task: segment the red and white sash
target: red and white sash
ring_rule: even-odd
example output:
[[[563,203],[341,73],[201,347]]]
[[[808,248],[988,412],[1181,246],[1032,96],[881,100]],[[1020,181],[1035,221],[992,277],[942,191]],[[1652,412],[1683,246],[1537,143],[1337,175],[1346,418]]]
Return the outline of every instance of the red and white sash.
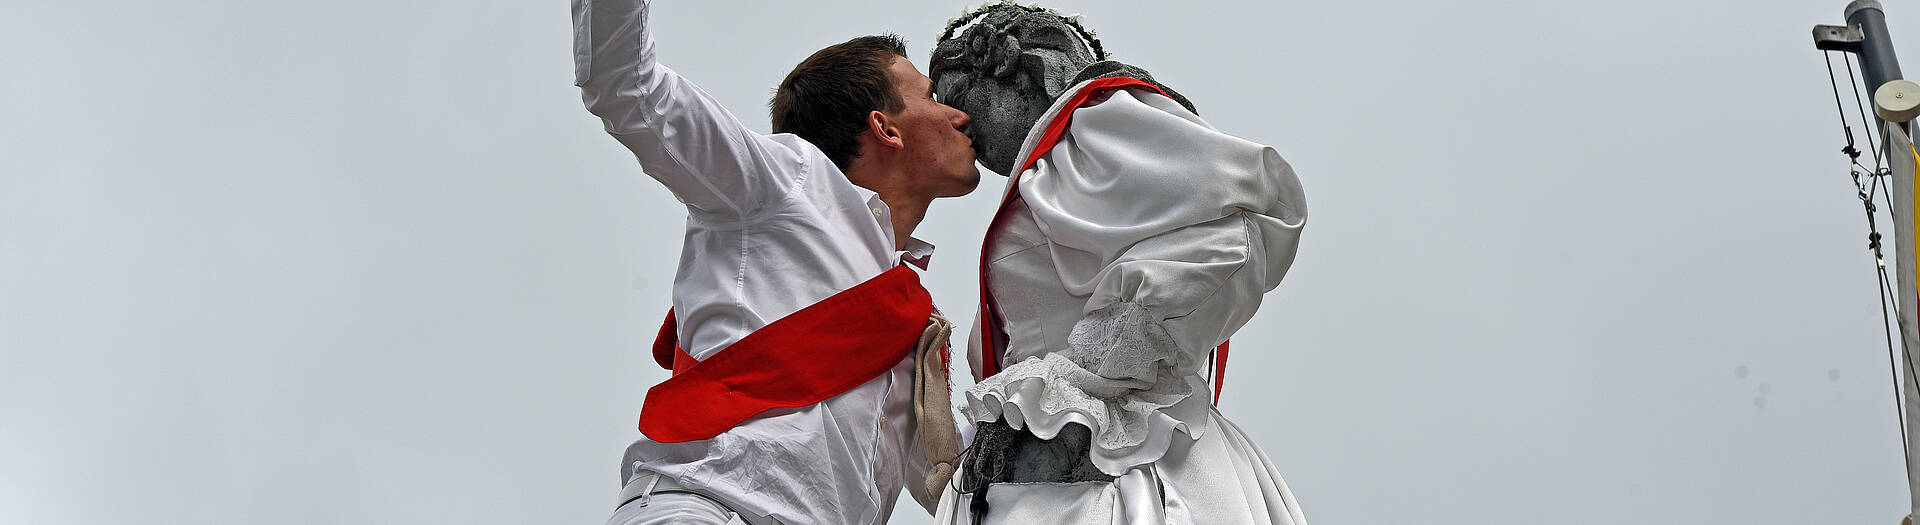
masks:
[[[852,389],[886,372],[909,355],[918,343],[934,307],[916,272],[902,265],[769,324],[703,360],[695,360],[678,346],[675,315],[670,311],[652,350],[658,364],[673,371],[672,377],[650,389],[643,404],[638,429],[655,442],[670,443],[709,439],[766,410],[815,404]]]

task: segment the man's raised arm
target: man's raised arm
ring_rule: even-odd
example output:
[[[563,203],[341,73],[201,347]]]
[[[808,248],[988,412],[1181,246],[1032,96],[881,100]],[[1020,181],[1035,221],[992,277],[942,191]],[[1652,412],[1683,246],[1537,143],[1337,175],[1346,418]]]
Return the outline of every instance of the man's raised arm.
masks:
[[[576,80],[588,110],[603,120],[606,131],[635,153],[645,172],[668,187],[678,199],[695,209],[714,214],[746,216],[783,200],[785,190],[807,165],[799,161],[797,152],[745,127],[708,94],[657,61],[649,25],[649,2],[645,0],[573,0]]]

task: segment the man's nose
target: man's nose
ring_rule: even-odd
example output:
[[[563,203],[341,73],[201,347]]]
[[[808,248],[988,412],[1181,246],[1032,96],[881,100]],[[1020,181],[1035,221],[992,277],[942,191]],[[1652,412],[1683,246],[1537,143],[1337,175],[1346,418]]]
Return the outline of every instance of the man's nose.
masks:
[[[970,124],[971,120],[970,116],[959,109],[949,107],[953,110],[953,115],[950,119],[954,128],[964,132]]]

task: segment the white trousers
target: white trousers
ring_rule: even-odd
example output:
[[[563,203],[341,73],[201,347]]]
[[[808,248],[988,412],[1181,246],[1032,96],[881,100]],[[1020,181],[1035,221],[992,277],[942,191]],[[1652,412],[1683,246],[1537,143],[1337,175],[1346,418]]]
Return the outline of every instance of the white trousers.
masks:
[[[635,477],[622,492],[622,498],[637,496],[621,505],[609,520],[606,525],[746,525],[745,521],[737,514],[715,500],[699,494],[679,491],[678,486],[670,483],[661,484],[653,475],[642,474]]]
[[[711,500],[695,494],[674,492],[653,494],[649,497],[622,505],[609,520],[607,525],[744,525],[739,516]]]

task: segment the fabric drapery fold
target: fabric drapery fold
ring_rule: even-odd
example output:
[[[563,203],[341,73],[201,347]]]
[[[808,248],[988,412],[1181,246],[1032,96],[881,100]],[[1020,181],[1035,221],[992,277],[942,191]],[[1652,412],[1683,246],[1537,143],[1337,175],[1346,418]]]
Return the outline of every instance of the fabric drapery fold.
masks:
[[[1092,433],[1085,454],[1112,482],[988,481],[976,489],[947,490],[935,522],[961,524],[978,505],[987,523],[1174,523],[1303,525],[1305,521],[1273,466],[1249,439],[1215,410],[1208,397],[1208,356],[1245,324],[1290,268],[1306,218],[1304,193],[1291,168],[1272,148],[1222,133],[1152,86],[1129,79],[1095,79],[1074,87],[1047,112],[1027,137],[1021,172],[1012,180],[982,249],[982,312],[968,350],[980,360],[979,381],[965,393],[963,415],[976,424],[1003,424],[1045,440],[1060,436],[1069,425],[1085,426]],[[1263,348],[1243,341],[1235,349]]]
[[[1024,360],[967,390],[965,414],[972,421],[1005,421],[1008,425],[1030,432],[1043,439],[1052,439],[1068,422],[1085,426],[1093,431],[1092,459],[1102,472],[1117,476],[1134,467],[1160,459],[1175,440],[1196,440],[1207,431],[1211,421],[1206,415],[1210,407],[1206,397],[1192,395],[1207,388],[1197,376],[1162,375],[1159,382],[1107,378],[1088,371],[1058,353]]]

